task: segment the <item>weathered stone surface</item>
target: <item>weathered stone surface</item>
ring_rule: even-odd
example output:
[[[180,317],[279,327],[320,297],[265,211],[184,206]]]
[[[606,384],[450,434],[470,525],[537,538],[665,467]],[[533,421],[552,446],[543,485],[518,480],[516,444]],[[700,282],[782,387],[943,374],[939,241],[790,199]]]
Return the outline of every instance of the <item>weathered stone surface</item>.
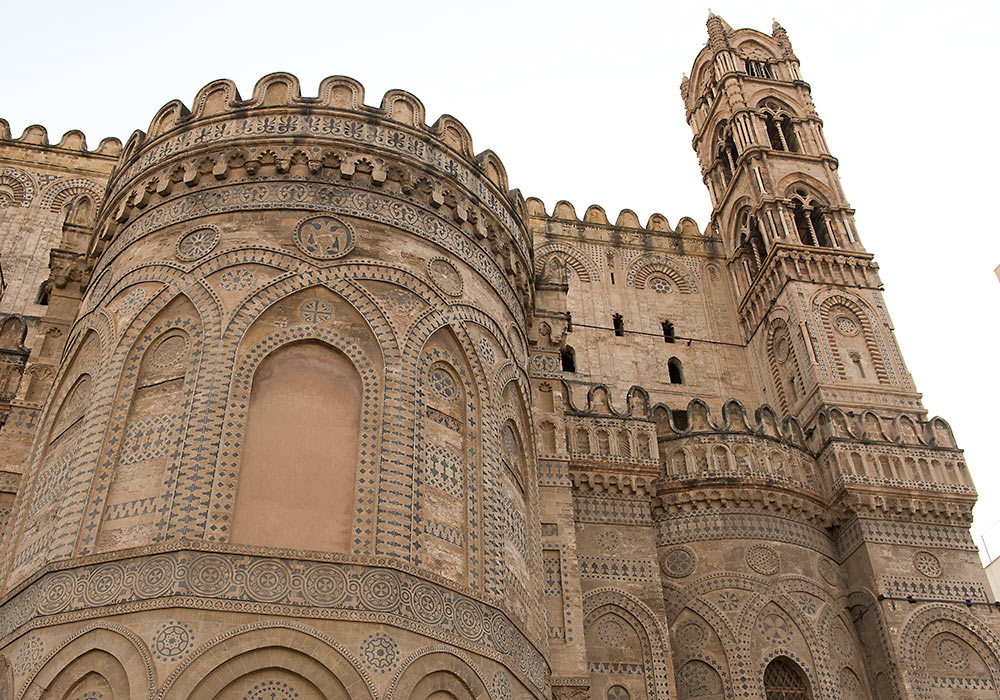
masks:
[[[603,210],[521,198],[491,150],[476,155],[465,127],[449,116],[427,127],[420,100],[399,90],[366,107],[362,86],[347,77],[327,78],[310,99],[287,73],[265,76],[246,100],[225,79],[205,86],[190,105],[168,102],[144,131],[89,151],[77,131],[53,147],[39,126],[15,140],[0,123],[0,260],[6,285],[0,322],[0,530],[0,698],[219,698],[227,700],[317,698],[902,698],[997,697],[998,641],[995,618],[968,526],[976,494],[947,422],[927,417],[889,325],[875,263],[862,246],[786,32],[736,31],[712,14],[709,37],[681,91],[714,209],[708,230],[655,215],[644,225],[627,209],[612,224]]]

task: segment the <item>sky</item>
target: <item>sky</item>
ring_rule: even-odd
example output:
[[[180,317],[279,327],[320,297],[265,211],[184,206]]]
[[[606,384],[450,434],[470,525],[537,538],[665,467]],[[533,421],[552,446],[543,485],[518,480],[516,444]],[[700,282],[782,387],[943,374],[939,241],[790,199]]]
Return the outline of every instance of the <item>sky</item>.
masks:
[[[545,202],[548,212],[563,198],[581,215],[591,203],[603,206],[612,222],[623,207],[634,210],[642,221],[659,211],[673,223],[688,215],[703,227],[711,215],[679,93],[680,80],[705,42],[708,6],[735,28],[752,27],[769,33],[773,16],[787,29],[821,119],[864,245],[878,260],[887,302],[905,359],[929,412],[951,423],[980,493],[972,535],[1000,557],[1000,473],[994,440],[1000,305],[1000,237],[990,211],[998,199],[995,67],[995,28],[1000,25],[1000,2],[759,2],[710,0],[710,5],[683,1],[465,2],[255,2],[57,2],[37,0],[4,6],[4,66],[0,74],[0,113],[16,136],[29,124],[45,125],[54,144],[67,129],[82,129],[92,149],[107,135],[125,140],[135,128],[145,129],[160,106],[177,97],[189,104],[200,87],[216,78],[231,78],[247,98],[259,76],[282,69],[300,77],[304,95],[315,95],[320,79],[333,74],[349,75],[366,85],[366,103],[378,105],[385,90],[403,88],[423,100],[430,124],[444,112],[459,118],[471,132],[476,152],[490,147],[504,161],[512,186]]]

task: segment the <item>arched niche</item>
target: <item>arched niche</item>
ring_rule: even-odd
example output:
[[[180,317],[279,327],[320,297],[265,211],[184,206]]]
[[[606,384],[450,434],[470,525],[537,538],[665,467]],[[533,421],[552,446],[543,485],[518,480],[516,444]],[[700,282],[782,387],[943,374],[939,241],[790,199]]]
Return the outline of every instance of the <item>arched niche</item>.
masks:
[[[110,477],[97,538],[97,549],[104,551],[142,545],[158,539],[165,525],[163,516],[178,476],[200,358],[201,317],[188,296],[181,295],[171,301],[146,325],[126,357],[110,423],[115,428],[106,444],[102,468]]]
[[[262,360],[253,375],[230,541],[239,544],[349,553],[350,549],[363,388],[360,375],[348,356],[322,341],[304,340],[279,347]]]
[[[11,576],[7,583],[13,584],[34,567],[47,561],[49,540],[69,485],[80,471],[78,463],[93,387],[93,373],[97,370],[101,357],[101,346],[98,334],[89,330],[73,352],[73,357],[51,396],[49,407],[50,413],[45,416],[35,439],[40,456],[24,476],[25,491],[31,494],[28,507],[19,511],[18,522],[10,521],[11,539],[16,542]]]
[[[468,662],[453,654],[445,651],[434,651],[419,656],[407,664],[394,683],[387,696],[388,700],[478,700],[492,697],[479,674]]]
[[[813,700],[808,678],[805,673],[797,663],[788,657],[780,656],[771,661],[764,669],[762,681],[766,700]]]
[[[482,419],[480,405],[480,391],[465,352],[455,332],[448,326],[434,331],[424,344],[417,367],[416,390],[416,432],[414,470],[414,500],[412,534],[417,563],[451,580],[468,584],[474,582],[484,563],[475,548],[482,525]]]

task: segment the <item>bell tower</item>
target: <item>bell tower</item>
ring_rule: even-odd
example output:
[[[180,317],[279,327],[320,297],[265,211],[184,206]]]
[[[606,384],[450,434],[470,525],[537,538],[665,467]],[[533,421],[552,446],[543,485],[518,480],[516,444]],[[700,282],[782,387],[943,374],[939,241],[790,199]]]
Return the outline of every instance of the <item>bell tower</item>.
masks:
[[[866,656],[868,684],[876,697],[942,697],[971,683],[992,684],[969,663],[943,682],[934,680],[943,650],[953,644],[987,664],[992,652],[969,652],[996,638],[996,614],[968,528],[976,495],[963,458],[945,421],[929,418],[901,355],[884,301],[876,262],[862,245],[815,107],[786,31],[775,21],[771,36],[751,29],[733,30],[720,16],[709,14],[707,44],[680,85],[696,151],[713,206],[710,226],[722,241],[737,310],[737,320],[765,402],[800,425],[818,471],[815,484],[823,513],[817,520],[833,542],[833,562],[821,560],[817,568],[824,582],[841,582],[846,614]],[[933,624],[948,632],[935,637]]]
[[[693,144],[713,203],[711,226],[723,240],[743,337],[755,354],[758,374],[768,403],[808,425],[823,407],[836,405],[852,411],[885,410],[925,418],[924,410],[900,353],[882,297],[877,265],[861,243],[837,173],[838,163],[826,144],[819,118],[786,31],[775,21],[771,36],[749,29],[734,30],[720,17],[711,13],[707,22],[709,41],[681,86],[688,121],[694,132]]]

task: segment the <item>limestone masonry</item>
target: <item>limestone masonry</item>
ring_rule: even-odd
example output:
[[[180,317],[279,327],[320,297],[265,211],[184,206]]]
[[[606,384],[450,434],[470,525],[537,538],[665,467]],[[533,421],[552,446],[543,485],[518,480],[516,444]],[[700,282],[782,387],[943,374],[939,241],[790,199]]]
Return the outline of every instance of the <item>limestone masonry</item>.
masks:
[[[265,76],[245,100],[230,80],[212,81],[189,104],[171,101],[124,144],[107,138],[93,151],[75,130],[53,145],[38,125],[14,139],[0,120],[0,416],[0,700],[212,699],[243,700],[689,699],[848,700],[1000,698],[1000,619],[968,530],[976,494],[947,422],[928,415],[901,355],[882,295],[878,267],[863,246],[788,35],[733,28],[711,14],[707,42],[680,89],[713,210],[708,228],[655,215],[644,225],[627,209],[612,224],[603,210],[523,198],[492,151],[475,152],[469,132],[449,115],[428,126],[418,98],[392,90],[373,108],[352,78],[328,77],[311,98],[288,73]]]

